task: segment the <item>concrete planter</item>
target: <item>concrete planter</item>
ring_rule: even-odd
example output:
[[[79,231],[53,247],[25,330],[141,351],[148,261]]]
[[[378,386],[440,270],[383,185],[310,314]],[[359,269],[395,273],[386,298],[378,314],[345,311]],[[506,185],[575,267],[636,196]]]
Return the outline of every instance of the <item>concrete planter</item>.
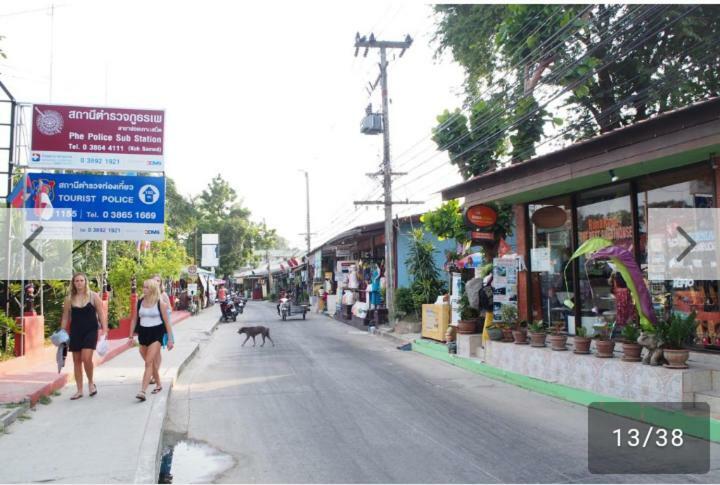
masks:
[[[597,349],[596,357],[601,358],[612,358],[615,344],[614,340],[596,340],[596,351]]]
[[[687,361],[689,357],[689,351],[683,349],[679,350],[675,349],[663,349],[664,357],[667,359],[668,363],[663,365],[664,367],[674,369],[688,369]]]
[[[458,333],[463,334],[471,334],[476,333],[476,320],[460,320],[458,323]]]
[[[546,336],[547,336],[545,332],[529,332],[530,335],[531,347],[546,347]]]
[[[552,350],[557,351],[566,351],[567,349],[566,344],[568,339],[567,335],[550,335],[549,338],[551,345]]]
[[[628,362],[640,362],[641,358],[642,347],[636,343],[627,342],[623,342],[622,346],[623,348],[623,356],[621,360]]]
[[[524,329],[518,330],[514,330],[512,331],[514,339],[514,343],[520,345],[526,345],[530,342],[527,341],[527,330],[523,328]]]
[[[491,327],[493,328],[488,328],[488,333],[490,340],[495,341],[501,341],[503,338],[503,333],[501,328],[495,327]]]
[[[575,336],[574,339],[574,354],[590,354],[591,339],[587,337],[583,337]]]

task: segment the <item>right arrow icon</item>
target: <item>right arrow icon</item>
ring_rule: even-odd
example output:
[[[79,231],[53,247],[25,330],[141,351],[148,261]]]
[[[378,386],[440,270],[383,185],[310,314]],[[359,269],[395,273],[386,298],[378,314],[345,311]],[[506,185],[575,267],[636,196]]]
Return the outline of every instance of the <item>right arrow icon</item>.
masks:
[[[676,259],[679,263],[697,244],[697,242],[689,236],[685,230],[681,227],[677,225],[677,231],[688,241],[690,245],[684,249]]]

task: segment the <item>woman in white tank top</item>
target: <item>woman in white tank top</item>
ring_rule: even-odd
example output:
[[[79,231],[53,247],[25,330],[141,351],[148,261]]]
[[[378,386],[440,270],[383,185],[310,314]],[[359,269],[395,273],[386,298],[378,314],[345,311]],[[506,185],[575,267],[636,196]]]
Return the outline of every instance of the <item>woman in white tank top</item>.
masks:
[[[146,401],[146,390],[152,377],[155,381],[155,387],[151,393],[155,394],[163,390],[159,378],[160,355],[162,339],[167,333],[168,337],[167,345],[168,350],[172,350],[174,343],[170,321],[166,318],[168,307],[166,303],[161,300],[159,286],[152,278],[143,283],[143,297],[140,301],[131,323],[129,342],[133,344],[133,334],[137,328],[140,353],[145,362],[145,368],[142,380],[141,389],[136,398],[141,401]]]

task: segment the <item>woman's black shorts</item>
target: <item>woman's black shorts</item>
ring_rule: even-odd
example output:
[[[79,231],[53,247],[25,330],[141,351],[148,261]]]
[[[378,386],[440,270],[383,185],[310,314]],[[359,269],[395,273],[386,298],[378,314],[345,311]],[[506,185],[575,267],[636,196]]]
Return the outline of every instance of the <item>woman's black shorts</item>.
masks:
[[[140,345],[144,346],[148,346],[155,342],[159,342],[162,344],[163,337],[166,332],[165,324],[155,325],[156,326],[148,327],[138,326],[137,330],[138,332],[138,340]]]

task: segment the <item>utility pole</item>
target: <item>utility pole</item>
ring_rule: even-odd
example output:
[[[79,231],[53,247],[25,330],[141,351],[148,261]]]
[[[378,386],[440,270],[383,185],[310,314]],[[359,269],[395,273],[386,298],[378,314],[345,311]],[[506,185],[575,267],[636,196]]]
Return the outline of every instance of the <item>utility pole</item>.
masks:
[[[384,201],[356,201],[355,205],[384,205],[385,211],[385,249],[386,303],[390,319],[394,314],[394,291],[396,279],[395,274],[394,247],[394,234],[392,216],[392,206],[402,202],[392,202],[392,176],[400,174],[395,174],[391,171],[388,101],[387,49],[401,49],[400,58],[411,45],[413,40],[408,34],[404,41],[378,41],[371,32],[369,39],[357,33],[355,41],[355,56],[357,57],[360,48],[365,48],[363,57],[366,57],[369,49],[374,48],[380,49],[380,80],[382,99],[383,166],[383,171],[371,176],[382,175],[384,190]],[[405,204],[422,202],[404,201]],[[377,82],[373,87],[377,86]]]
[[[307,254],[308,258],[312,248],[311,243],[311,235],[314,235],[316,233],[311,233],[310,224],[310,208],[309,185],[309,175],[308,171],[302,169],[298,169],[305,174],[306,188],[306,233],[300,233],[300,235],[306,236]]]

